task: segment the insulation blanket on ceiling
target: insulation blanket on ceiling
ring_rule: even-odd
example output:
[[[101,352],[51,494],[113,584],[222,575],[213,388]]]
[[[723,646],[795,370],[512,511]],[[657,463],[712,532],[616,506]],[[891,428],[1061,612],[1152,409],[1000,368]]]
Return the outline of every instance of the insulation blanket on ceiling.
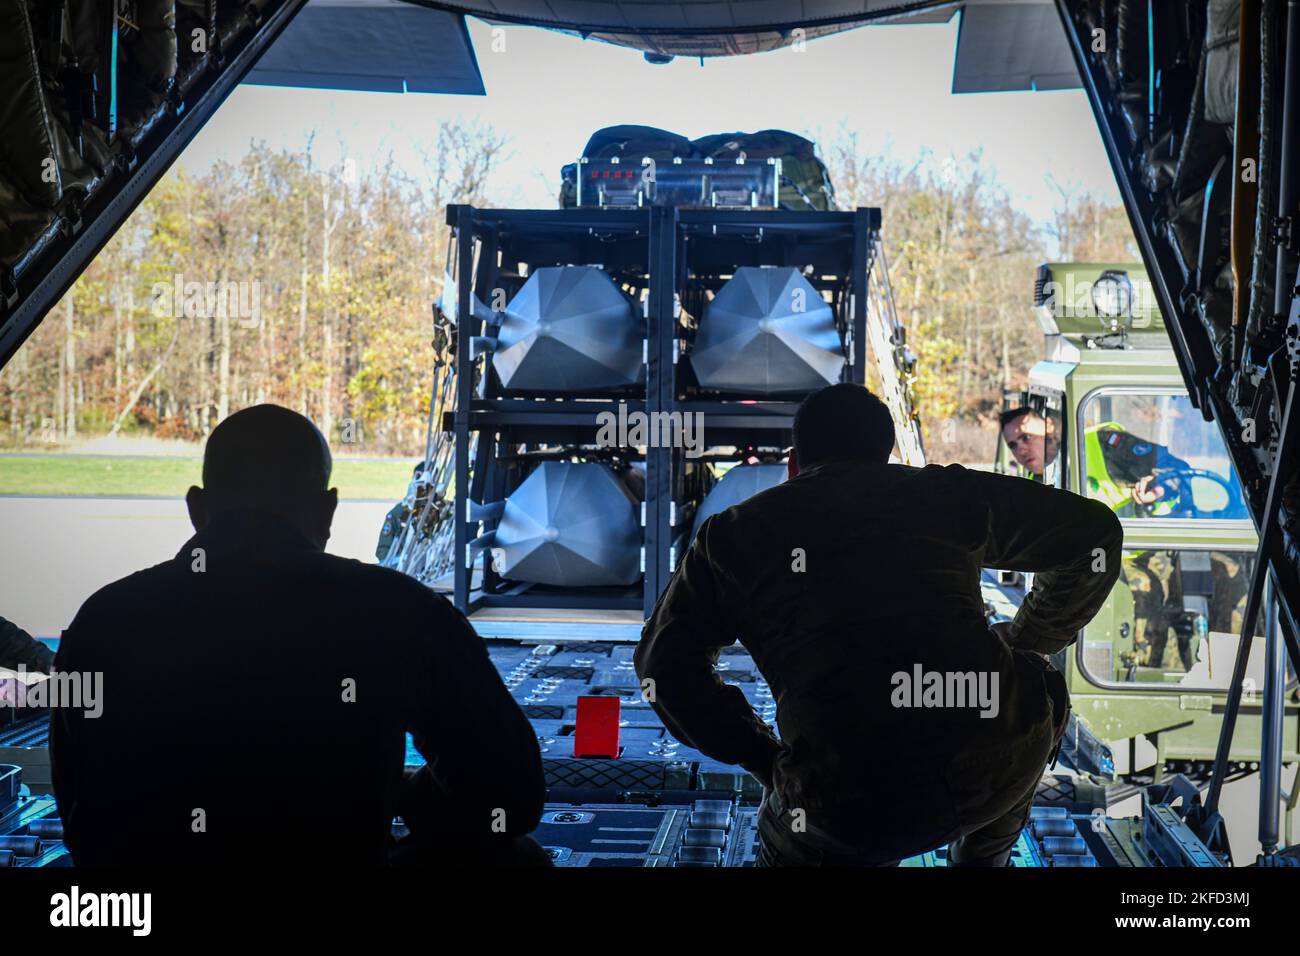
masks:
[[[62,196],[62,182],[58,167],[51,161],[56,154],[53,131],[40,78],[33,32],[25,0],[0,0],[0,127],[5,131],[0,141],[0,165],[6,178],[10,180],[24,199],[40,208],[52,208]]]
[[[1238,43],[1238,29],[1240,13],[1240,0],[1209,0],[1206,43],[1205,96],[1205,116],[1207,121],[1229,125],[1234,123],[1237,80]]]

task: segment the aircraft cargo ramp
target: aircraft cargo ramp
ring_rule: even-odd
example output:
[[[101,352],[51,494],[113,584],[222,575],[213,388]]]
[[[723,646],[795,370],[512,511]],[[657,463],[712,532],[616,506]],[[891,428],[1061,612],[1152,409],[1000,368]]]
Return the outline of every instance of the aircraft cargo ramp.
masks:
[[[965,19],[954,86],[969,89],[1085,88],[1194,403],[1223,433],[1261,536],[1244,633],[1276,595],[1277,626],[1268,628],[1270,656],[1300,669],[1300,408],[1295,408],[1300,312],[1295,273],[1300,256],[1300,2],[1074,0],[1004,3],[887,0],[800,4],[797,17],[766,4],[516,3],[412,3],[412,9],[453,25],[448,42],[464,42],[463,15],[572,31],[663,57],[749,54],[859,25]],[[454,597],[463,608],[509,609],[516,616],[483,620],[494,663],[539,732],[552,799],[538,836],[560,866],[743,866],[754,861],[753,818],[759,795],[753,779],[676,744],[638,696],[627,641],[665,583],[708,487],[687,486],[667,451],[641,462],[600,460],[651,489],[636,507],[605,479],[603,518],[616,514],[626,533],[613,547],[644,548],[612,581],[584,579],[581,561],[526,581],[501,527],[511,503],[489,450],[493,428],[584,430],[594,410],[566,397],[509,394],[536,386],[526,366],[502,362],[496,371],[500,393],[480,400],[473,372],[460,376],[445,424],[456,440],[445,463],[456,470],[442,563],[454,570]],[[307,1],[139,3],[136,20],[124,25],[107,4],[54,4],[0,0],[1,76],[9,121],[0,186],[0,363],[8,360],[233,88],[286,30]],[[768,367],[739,374],[677,361],[687,351],[668,330],[684,305],[701,307],[743,266],[792,267],[780,258],[796,243],[756,241],[757,185],[750,208],[677,211],[651,203],[635,209],[573,209],[562,224],[578,248],[598,232],[586,218],[601,215],[600,242],[618,247],[620,289],[605,285],[577,322],[605,322],[604,304],[614,303],[617,323],[662,322],[647,338],[647,381],[615,373],[595,383],[607,403],[641,389],[642,411],[700,410],[737,434],[764,435],[747,464],[772,464],[792,415],[791,394],[773,398]],[[1092,770],[1076,767],[1047,783],[1015,855],[1020,866],[1222,866],[1227,860],[1218,805],[1247,661],[1239,654],[1208,794],[1178,778],[1145,789],[1140,819],[1112,820]],[[819,375],[864,381],[869,341],[897,350],[885,360],[904,387],[909,375],[906,349],[879,294],[868,326],[880,211],[775,213],[789,231],[835,235],[814,253],[831,264],[815,329],[767,355],[805,354],[798,391]],[[68,863],[43,773],[41,717],[0,729],[0,866]],[[463,363],[504,357],[510,342],[472,296],[494,282],[474,243],[529,242],[529,229],[554,225],[552,212],[456,208],[451,213],[460,244],[458,301],[442,304]],[[603,757],[574,756],[578,697],[619,699],[619,750]],[[1281,792],[1280,723],[1286,687],[1274,681],[1263,704],[1276,714],[1259,764],[1266,796]],[[774,711],[770,692],[743,650],[731,648],[718,664],[764,717]],[[568,636],[521,612],[569,607],[575,592],[592,598],[583,608],[634,614],[627,620],[579,616]],[[684,253],[743,245],[758,249],[751,260],[699,261],[696,288],[670,286]],[[332,18],[383,4],[323,4],[303,42],[327,54]],[[1295,862],[1278,848],[1277,800],[1263,799],[1264,864]],[[384,58],[385,51],[348,43],[329,81],[345,86],[359,60]],[[526,514],[550,545],[563,530],[553,514]],[[271,82],[305,82],[291,58],[265,74]],[[562,324],[520,307],[533,332]],[[911,425],[908,403],[895,402],[896,421]],[[473,77],[460,76],[447,87],[474,92]],[[61,59],[65,44],[77,48],[73,70]],[[936,865],[937,851],[909,864]],[[684,27],[684,6],[702,7]],[[763,401],[782,406],[764,418]]]

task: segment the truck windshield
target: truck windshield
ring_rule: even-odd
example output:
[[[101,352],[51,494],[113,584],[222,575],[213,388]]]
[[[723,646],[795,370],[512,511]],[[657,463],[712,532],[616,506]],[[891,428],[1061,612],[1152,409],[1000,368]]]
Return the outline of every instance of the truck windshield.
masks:
[[[1085,495],[1107,502],[1121,518],[1250,519],[1238,479],[1215,423],[1205,422],[1185,394],[1102,389],[1089,396],[1080,414],[1080,459],[1083,463]]]

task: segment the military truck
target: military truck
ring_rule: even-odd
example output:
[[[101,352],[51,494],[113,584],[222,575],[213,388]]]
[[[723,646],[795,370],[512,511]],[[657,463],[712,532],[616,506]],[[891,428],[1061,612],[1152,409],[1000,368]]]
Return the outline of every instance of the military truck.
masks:
[[[1218,430],[1192,406],[1145,269],[1134,263],[1051,263],[1040,266],[1034,288],[1034,310],[1045,335],[1045,357],[1030,369],[1027,391],[1006,395],[1004,418],[1028,407],[1040,417],[1044,452],[1032,471],[1019,463],[1006,438],[1018,439],[1016,426],[1000,429],[995,470],[1022,475],[1105,501],[1120,516],[1125,536],[1122,575],[1102,610],[1056,662],[1068,679],[1076,717],[1102,741],[1130,746],[1129,774],[1138,763],[1137,740],[1143,735],[1155,748],[1154,780],[1174,771],[1203,779],[1212,765],[1257,547],[1257,537],[1238,478]],[[1238,775],[1259,759],[1265,656],[1261,614],[1230,757]],[[1296,761],[1299,718],[1294,674],[1290,673],[1283,736],[1285,762]]]

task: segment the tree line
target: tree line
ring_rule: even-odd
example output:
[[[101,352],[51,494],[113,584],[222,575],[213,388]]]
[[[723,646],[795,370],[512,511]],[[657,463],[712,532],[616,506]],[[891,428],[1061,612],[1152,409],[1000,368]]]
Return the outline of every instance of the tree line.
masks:
[[[270,400],[310,416],[332,440],[354,443],[374,453],[422,448],[431,374],[429,351],[431,302],[441,293],[448,241],[444,210],[454,202],[482,202],[505,141],[489,128],[443,123],[417,178],[392,163],[360,177],[350,162],[323,169],[310,150],[276,151],[255,143],[238,163],[217,162],[200,176],[176,169],[160,181],[0,375],[0,406],[7,416],[7,445],[62,443],[101,433],[149,434],[161,438],[202,439],[233,410]]]
[[[445,121],[426,151],[418,174],[389,163],[360,177],[351,163],[326,168],[316,161],[311,148],[279,152],[255,143],[238,163],[217,162],[200,175],[174,169],[157,185],[0,375],[1,442],[10,447],[59,445],[104,433],[201,440],[232,410],[271,400],[311,417],[331,440],[371,454],[420,454],[432,381],[430,304],[441,294],[447,257],[446,207],[454,202],[489,203],[506,140],[491,127]],[[1121,260],[1137,256],[1123,210],[1058,186],[1061,202],[1054,223],[1041,230],[1010,202],[977,152],[960,161],[900,163],[862,152],[854,134],[843,130],[823,151],[842,208],[873,204],[883,207],[883,244],[900,316],[920,361],[916,390],[930,446],[945,460],[979,460],[1003,389],[1023,383],[1026,368],[1041,355],[1041,333],[1030,309],[1034,269],[1055,245],[1059,258]]]
[[[1050,259],[1081,261],[1130,261],[1140,257],[1123,207],[1051,181],[1059,200],[1052,222],[1039,227],[1012,203],[977,150],[963,158],[936,160],[928,155],[906,163],[869,154],[860,148],[855,132],[841,130],[824,155],[841,208],[876,205],[882,208],[882,239],[897,311],[907,330],[909,346],[919,357],[915,387],[927,448],[937,460],[988,462],[994,450],[994,424],[1004,391],[1024,387],[1029,367],[1043,356],[1043,335],[1031,309],[1036,266]]]

